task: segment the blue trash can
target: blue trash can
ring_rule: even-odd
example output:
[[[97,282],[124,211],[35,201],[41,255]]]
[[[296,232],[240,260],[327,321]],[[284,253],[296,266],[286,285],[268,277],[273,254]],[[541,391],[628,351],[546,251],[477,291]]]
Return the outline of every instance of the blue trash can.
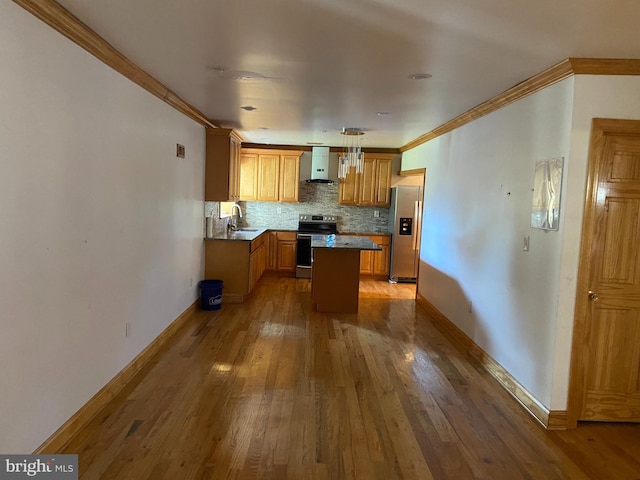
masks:
[[[201,300],[201,308],[204,310],[220,310],[222,302],[223,280],[203,280],[199,283]]]

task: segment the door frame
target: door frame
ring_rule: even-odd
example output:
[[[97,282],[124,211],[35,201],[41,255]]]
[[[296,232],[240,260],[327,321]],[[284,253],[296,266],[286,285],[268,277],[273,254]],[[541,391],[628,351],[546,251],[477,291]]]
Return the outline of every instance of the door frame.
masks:
[[[589,307],[588,295],[590,274],[592,265],[591,254],[593,242],[594,215],[597,202],[598,176],[599,161],[602,159],[606,134],[640,133],[640,120],[631,120],[594,118],[592,122],[588,161],[587,184],[584,207],[576,291],[571,355],[569,389],[567,409],[567,428],[576,428],[579,416],[583,408],[585,387],[584,372],[585,365],[584,360],[582,341],[586,326],[585,316]]]

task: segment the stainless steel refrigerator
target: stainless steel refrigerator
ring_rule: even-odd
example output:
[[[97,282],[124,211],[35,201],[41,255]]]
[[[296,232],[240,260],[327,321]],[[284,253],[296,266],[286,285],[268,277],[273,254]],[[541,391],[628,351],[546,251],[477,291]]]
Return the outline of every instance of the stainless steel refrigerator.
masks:
[[[418,272],[422,209],[422,188],[418,186],[398,186],[391,189],[391,201],[389,223],[391,234],[391,253],[389,281],[393,283],[400,282],[416,282]]]

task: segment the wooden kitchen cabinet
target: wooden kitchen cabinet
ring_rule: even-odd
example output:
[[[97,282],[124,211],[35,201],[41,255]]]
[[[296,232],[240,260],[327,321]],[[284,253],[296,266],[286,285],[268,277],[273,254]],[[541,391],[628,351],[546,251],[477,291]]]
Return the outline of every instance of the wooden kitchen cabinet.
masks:
[[[279,201],[280,163],[280,155],[276,154],[258,154],[258,201],[266,201],[275,202]]]
[[[390,270],[390,257],[391,235],[382,235],[380,236],[370,236],[370,238],[382,248],[382,251],[373,252],[372,269],[372,275],[388,277]]]
[[[290,154],[282,154],[280,160],[279,201],[284,202],[298,202],[299,195],[300,173],[300,157],[302,152]]]
[[[257,239],[251,242],[251,250],[249,264],[249,292],[250,292],[263,275],[266,269],[266,265],[267,251],[265,241],[265,235],[263,234]]]
[[[365,276],[388,277],[390,265],[390,253],[391,235],[365,235],[382,248],[382,251],[368,251],[364,250],[360,252],[360,275]]]
[[[205,245],[205,279],[218,279],[223,281],[223,300],[232,303],[241,303],[251,291],[259,280],[266,269],[267,256],[266,241],[267,235],[263,234],[251,241],[225,240],[206,240]]]
[[[359,179],[360,175],[356,174],[355,168],[350,168],[344,179],[341,180],[339,184],[339,204],[348,205],[358,205],[358,193]]]
[[[390,193],[392,162],[392,158],[388,157],[377,157],[373,158],[365,156],[363,170],[360,179],[358,204],[365,206],[377,206],[388,207],[390,204]]]
[[[239,193],[240,183],[239,161],[241,146],[241,138],[233,129],[213,128],[206,128],[205,190],[204,201],[236,201],[240,199]]]
[[[249,149],[242,149],[240,157],[240,200],[251,200],[277,202],[297,202],[299,195],[299,164],[302,151],[292,151]]]
[[[268,269],[284,273],[295,273],[296,263],[296,232],[286,231],[271,231],[269,234],[269,249],[267,265]]]
[[[245,201],[254,201],[258,200],[258,155],[253,153],[248,153],[242,152],[239,157],[239,199]]]
[[[375,154],[365,154],[362,173],[357,175],[352,167],[346,177],[340,182],[339,189],[339,203],[345,205],[379,206],[387,208],[390,204],[390,193],[393,155]]]

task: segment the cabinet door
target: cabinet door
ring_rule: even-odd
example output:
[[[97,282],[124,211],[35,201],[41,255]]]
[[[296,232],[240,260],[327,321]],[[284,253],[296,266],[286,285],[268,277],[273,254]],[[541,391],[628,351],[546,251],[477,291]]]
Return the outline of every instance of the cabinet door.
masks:
[[[297,202],[299,197],[299,179],[300,175],[299,171],[300,165],[299,155],[282,155],[280,165],[280,178],[279,183],[280,189],[279,196],[279,200],[283,202]]]
[[[373,256],[372,275],[389,275],[390,255],[390,236],[375,236],[369,237],[382,248],[382,251],[377,251],[373,252]]]
[[[230,184],[231,173],[230,169],[231,149],[231,141],[235,139],[233,130],[229,129],[224,129],[206,128],[205,186],[204,201],[227,201],[231,199]]]
[[[362,250],[360,253],[360,274],[369,275],[373,274],[373,256],[374,252],[369,250]]]
[[[376,185],[377,159],[365,158],[363,164],[363,171],[361,175],[358,199],[358,205],[367,205],[371,206],[376,204],[376,194],[377,190]]]
[[[280,271],[295,271],[296,265],[296,241],[278,241],[278,264],[277,269]]]
[[[249,269],[249,292],[253,289],[255,285],[259,280],[264,272],[265,268],[266,258],[266,251],[265,246],[266,245],[262,244],[253,251],[250,256]]]
[[[277,266],[277,232],[268,232],[267,237],[267,250],[266,270],[276,270]]]
[[[236,201],[240,199],[240,144],[239,140],[232,136],[230,139],[230,146],[229,191],[229,201]]]
[[[344,179],[340,181],[339,188],[339,203],[346,205],[356,205],[358,201],[358,177],[360,176],[355,173],[355,168],[351,168]]]
[[[276,154],[259,154],[258,159],[258,192],[257,199],[260,201],[278,201],[279,197],[279,191],[278,187],[279,179],[280,156]]]
[[[375,192],[375,206],[390,206],[390,193],[392,170],[392,159],[376,159],[376,169]]]
[[[258,155],[251,153],[242,153],[240,156],[240,166],[239,170],[240,174],[239,189],[239,199],[253,201],[257,200],[258,170]]]

